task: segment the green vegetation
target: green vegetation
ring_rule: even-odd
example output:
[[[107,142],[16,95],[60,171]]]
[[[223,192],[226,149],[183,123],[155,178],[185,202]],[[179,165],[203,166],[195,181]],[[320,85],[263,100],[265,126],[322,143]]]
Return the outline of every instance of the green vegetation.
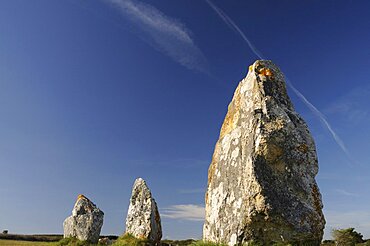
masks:
[[[61,239],[62,235],[18,235],[14,234],[2,235],[0,233],[0,246],[101,246],[105,244],[92,244],[86,241],[81,241],[75,238],[67,238]],[[321,246],[370,246],[370,240],[363,240],[363,237],[360,233],[356,232],[354,228],[349,228],[345,229],[338,229],[332,231],[333,240],[324,240],[321,244]],[[113,246],[154,246],[156,244],[148,240],[136,238],[128,233],[118,238],[115,236],[105,236],[113,241]],[[157,246],[228,246],[225,244],[221,244],[210,242],[205,242],[201,240],[196,241],[192,239],[186,240],[164,240]],[[317,241],[306,241],[308,242],[290,243],[280,243],[270,244],[273,246],[308,246],[317,245]],[[242,246],[262,246],[264,245],[255,241],[250,241]]]
[[[86,241],[81,241],[75,238],[64,238],[59,241],[55,242],[32,241],[17,240],[1,239],[0,240],[0,246],[100,246],[100,244],[92,244]]]
[[[92,246],[96,244],[92,244],[87,241],[82,241],[77,239],[77,238],[70,237],[68,238],[64,238],[59,241],[57,245],[60,246]]]
[[[272,243],[268,245],[275,246],[297,246],[295,245],[304,246],[315,246],[317,245],[317,241],[313,240],[314,241],[310,241],[295,243],[281,243],[283,242],[276,243]],[[197,241],[189,245],[192,246],[227,246],[227,244],[221,244],[209,242],[205,242],[200,240],[201,241]],[[255,241],[252,240],[247,243],[244,243],[243,246],[262,246],[267,245],[256,241]]]
[[[0,239],[0,246],[58,246],[58,243],[56,242],[47,242],[29,241],[22,241],[16,240]]]
[[[118,238],[112,245],[113,246],[147,246],[152,245],[154,244],[149,241],[144,239],[140,239],[136,238],[130,234],[124,234],[124,235]]]
[[[354,228],[349,228],[345,229],[337,229],[332,231],[332,235],[334,239],[336,245],[345,246],[355,246],[356,244],[363,243],[363,237],[360,233],[356,232]]]
[[[62,239],[63,237],[63,235],[49,235],[45,234],[41,235],[29,235],[15,234],[11,234],[5,233],[7,234],[1,234],[0,232],[0,239],[14,240],[29,241],[51,242],[56,242]]]
[[[370,240],[365,241],[364,243],[356,244],[358,246],[370,246]]]
[[[321,245],[324,246],[334,246],[335,244],[334,240],[324,240]]]
[[[221,244],[210,242],[205,242],[201,240],[197,241],[196,241],[190,244],[190,246],[228,246],[225,244]]]
[[[186,240],[162,240],[161,242],[161,246],[165,246],[169,245],[176,246],[188,246],[195,242],[196,241],[192,239],[188,239]]]

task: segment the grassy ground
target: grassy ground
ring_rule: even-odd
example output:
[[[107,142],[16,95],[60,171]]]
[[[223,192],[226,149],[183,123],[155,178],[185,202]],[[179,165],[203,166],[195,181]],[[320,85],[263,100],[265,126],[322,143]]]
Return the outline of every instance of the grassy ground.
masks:
[[[4,239],[0,239],[0,246],[58,246],[61,244],[58,242],[46,242],[30,241],[10,240]],[[163,245],[176,245],[183,246],[181,245],[198,246],[220,246],[219,244],[205,243],[198,241],[194,242],[194,241],[183,240],[185,241],[168,241]],[[129,241],[121,241],[114,245],[124,246],[128,245],[132,246],[137,245],[146,245],[135,242]],[[356,246],[366,246],[370,245],[370,243],[367,244],[365,243],[361,244],[356,244]],[[334,244],[324,243],[326,244],[321,244],[324,246],[334,246]],[[175,244],[167,244],[171,242]]]
[[[15,240],[7,239],[0,239],[0,246],[51,246],[70,245],[74,246],[78,244],[71,243],[73,244],[60,244],[65,240],[54,242],[32,241]],[[167,240],[162,241],[162,246],[166,246],[170,245],[175,246],[222,246],[224,245],[209,243],[205,243],[201,241],[187,240],[175,241]],[[118,239],[113,246],[142,246],[153,245],[148,243],[144,240],[139,240],[134,238],[130,236],[123,236]],[[320,245],[324,246],[334,246],[334,243],[328,241]],[[356,244],[356,246],[370,246],[370,241],[360,244]],[[85,245],[84,243],[80,245]]]
[[[55,242],[61,240],[63,237],[63,235],[50,235],[46,234],[38,235],[32,235],[14,234],[0,234],[0,239],[14,240],[27,241],[31,241],[50,242]]]
[[[26,241],[12,240],[0,239],[0,246],[57,246],[58,244],[58,242],[42,242],[30,241]]]

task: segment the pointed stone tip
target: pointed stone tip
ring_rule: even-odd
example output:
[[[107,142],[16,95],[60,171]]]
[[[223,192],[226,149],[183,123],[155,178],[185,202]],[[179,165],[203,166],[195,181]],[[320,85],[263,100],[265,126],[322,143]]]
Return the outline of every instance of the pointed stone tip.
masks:
[[[81,199],[84,199],[89,200],[87,197],[82,194],[79,194],[77,198],[77,201]]]
[[[264,63],[267,62],[268,63],[272,63],[272,61],[270,60],[260,59],[259,59],[255,60],[256,61],[252,64],[260,63]]]
[[[93,205],[91,206],[96,206],[91,200],[84,195],[83,194],[79,194],[77,197],[77,199],[74,206],[75,207],[79,204],[83,204],[85,203]]]
[[[144,179],[140,177],[136,179],[134,183],[135,184],[145,183],[144,184],[146,183]]]
[[[249,71],[254,71],[258,73],[260,69],[265,68],[271,68],[272,66],[275,67],[277,66],[270,60],[256,60],[254,63],[249,66]]]
[[[286,81],[284,80],[284,76],[283,74],[277,65],[270,60],[257,60],[252,64],[250,65],[248,70],[248,74],[253,73],[257,76],[262,76],[274,81],[278,80],[279,81]]]
[[[147,184],[145,180],[142,178],[140,177],[136,179],[133,186],[133,189],[136,189],[136,187],[146,187],[146,189],[149,189]]]
[[[135,194],[145,191],[149,196],[151,196],[151,192],[149,187],[145,181],[145,180],[141,178],[137,178],[134,183],[132,187],[132,197],[134,193]]]

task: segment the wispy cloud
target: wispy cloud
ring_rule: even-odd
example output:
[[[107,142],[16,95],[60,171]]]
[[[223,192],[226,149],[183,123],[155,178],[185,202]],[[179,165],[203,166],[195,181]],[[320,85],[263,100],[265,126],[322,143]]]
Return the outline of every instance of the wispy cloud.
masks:
[[[329,123],[323,113],[322,113],[301,93],[298,89],[297,90],[286,76],[286,81],[288,85],[298,97],[311,111],[322,123],[330,133],[335,141],[345,154],[352,164],[353,161],[344,143]],[[210,0],[205,0],[210,6],[225,23],[230,29],[238,33],[240,36],[246,43],[255,55],[261,59],[264,59],[262,55],[256,48],[250,40],[234,21],[224,12],[219,8]]]
[[[196,45],[190,31],[186,27],[182,22],[168,16],[153,6],[136,0],[104,0],[114,5],[130,23],[140,30],[140,34],[144,40],[154,47],[168,56],[175,61],[189,69],[198,71],[208,73],[208,66],[207,61],[201,51]]]
[[[370,85],[363,86],[354,88],[346,94],[341,97],[337,100],[330,104],[324,111],[328,114],[334,115],[332,114],[338,115],[342,117],[344,121],[354,124],[367,123],[370,118],[370,109],[367,107],[370,103]]]
[[[324,238],[327,239],[331,238],[331,231],[334,229],[341,229],[345,228],[354,227],[356,230],[364,235],[364,238],[370,238],[370,224],[369,220],[370,216],[370,211],[348,211],[350,212],[342,211],[324,211],[325,216],[327,223],[326,222],[325,233]]]
[[[205,210],[204,206],[200,205],[192,204],[184,204],[180,205],[175,205],[162,209],[161,213],[161,217],[166,218],[182,220],[199,221],[203,221],[205,217]]]
[[[346,190],[342,189],[336,189],[335,191],[339,194],[346,196],[355,197],[360,197],[360,195],[356,193],[350,192]]]
[[[334,130],[331,125],[326,118],[326,116],[313,105],[302,93],[295,88],[288,78],[286,78],[286,81],[288,85],[293,91],[310,110],[320,121],[322,123],[332,136],[334,140],[340,148],[344,153],[350,162],[350,163],[354,163],[354,161],[351,156],[348,150],[343,141],[339,136]]]

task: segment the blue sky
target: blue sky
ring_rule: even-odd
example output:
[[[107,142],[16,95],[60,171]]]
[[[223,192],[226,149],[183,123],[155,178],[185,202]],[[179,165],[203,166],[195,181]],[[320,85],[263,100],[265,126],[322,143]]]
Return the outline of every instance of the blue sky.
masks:
[[[15,233],[63,233],[62,222],[69,215],[77,195],[83,193],[97,204],[106,214],[102,234],[122,234],[132,186],[135,178],[142,177],[147,181],[160,208],[165,238],[201,237],[204,194],[207,181],[207,171],[228,104],[239,81],[246,75],[248,66],[257,59],[240,34],[221,18],[204,0],[105,0],[95,1],[5,0],[0,2],[0,227]],[[290,89],[289,93],[297,111],[305,118],[316,141],[320,170],[317,179],[322,193],[327,224],[325,237],[329,238],[331,228],[353,227],[370,239],[370,166],[369,148],[370,144],[370,83],[368,74],[370,62],[370,22],[368,1],[229,1],[213,0],[214,4],[230,17],[244,34],[264,56],[278,64],[296,88],[322,112],[349,152],[347,156],[323,124]]]

